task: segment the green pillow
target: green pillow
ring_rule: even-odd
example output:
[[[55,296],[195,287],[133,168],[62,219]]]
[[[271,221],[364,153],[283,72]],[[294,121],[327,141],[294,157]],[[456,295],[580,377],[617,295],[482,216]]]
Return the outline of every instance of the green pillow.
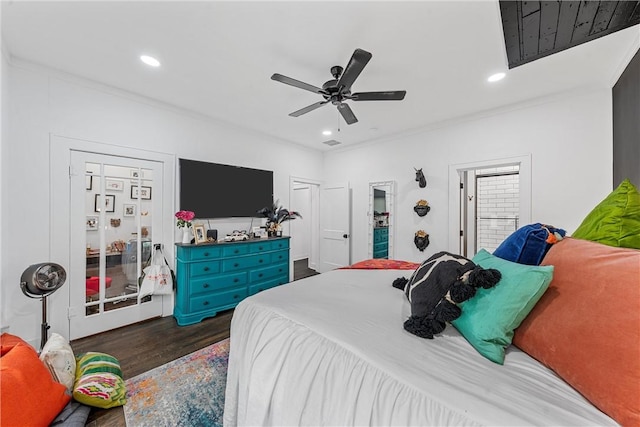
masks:
[[[126,386],[122,376],[120,365],[116,358],[108,354],[96,352],[89,352],[76,357],[76,378],[73,391],[73,398],[77,401],[86,405],[102,408],[108,408],[125,405],[126,401]]]
[[[637,189],[627,178],[611,193],[590,212],[573,234],[572,237],[596,242],[615,247],[622,247],[640,249],[640,194]]]
[[[499,364],[504,364],[505,348],[510,345],[513,337],[514,331],[533,308],[548,287],[553,275],[553,266],[535,266],[520,264],[502,259],[491,254],[482,248],[474,257],[472,261],[485,269],[494,268],[501,272],[502,277],[496,286],[489,289],[479,288],[474,297],[460,304],[462,315],[452,323],[477,351],[490,360]]]

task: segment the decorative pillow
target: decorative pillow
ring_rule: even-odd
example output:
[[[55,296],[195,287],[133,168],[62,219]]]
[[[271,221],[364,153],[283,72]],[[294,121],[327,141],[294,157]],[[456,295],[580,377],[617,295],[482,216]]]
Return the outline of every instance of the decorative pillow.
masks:
[[[404,323],[404,329],[420,337],[430,339],[445,329],[447,323],[460,316],[461,308],[457,305],[473,297],[479,288],[489,288],[497,284],[501,277],[500,272],[494,269],[486,270],[478,266],[470,260],[462,256],[443,251],[432,255],[417,268],[409,280],[403,277],[397,279],[392,283],[395,288],[403,289],[411,305],[411,315]]]
[[[624,426],[640,426],[640,250],[616,248],[584,240],[567,238],[550,249],[542,264],[554,264],[554,277],[549,289],[515,333],[514,344],[553,370],[602,411]]]
[[[75,379],[76,365],[75,357],[72,349],[68,342],[60,335],[56,333],[52,333],[41,352],[39,360],[43,361],[51,373],[54,380],[63,384],[67,389],[70,395],[72,393]]]
[[[623,182],[590,212],[573,234],[572,237],[601,243],[610,246],[640,249],[640,194],[635,186],[628,179]]]
[[[30,345],[18,338],[9,334],[2,335],[4,353],[0,359],[0,426],[39,426],[48,425],[65,406],[70,400],[70,396],[66,392],[64,385],[54,381],[44,364],[40,361],[36,352]],[[10,349],[4,345],[5,338],[14,343]]]
[[[552,226],[536,223],[521,227],[505,239],[492,254],[506,260],[522,264],[533,265],[539,265],[552,244],[553,244],[565,237],[566,231],[562,229],[558,229]]]
[[[494,268],[501,272],[502,278],[496,286],[490,289],[479,289],[475,297],[461,304],[462,315],[452,323],[471,344],[484,356],[495,363],[504,364],[505,348],[511,344],[514,331],[531,310],[548,287],[553,275],[553,266],[532,266],[520,264],[505,260],[495,256],[482,249],[473,257],[473,262],[484,268]]]
[[[126,401],[126,387],[122,375],[119,362],[114,357],[104,353],[91,352],[78,356],[77,360],[76,379],[73,392],[73,396],[76,401],[91,406],[103,408],[108,408],[125,405]]]

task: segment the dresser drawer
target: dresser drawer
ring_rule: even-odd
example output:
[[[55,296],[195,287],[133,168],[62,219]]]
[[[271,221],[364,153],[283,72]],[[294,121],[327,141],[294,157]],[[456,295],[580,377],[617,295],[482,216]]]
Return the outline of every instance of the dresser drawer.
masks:
[[[195,247],[191,246],[189,247],[179,246],[177,255],[179,259],[186,261],[195,261],[219,258],[222,252],[220,247],[215,245],[206,245],[204,246]]]
[[[227,246],[226,245],[222,247],[222,254],[224,257],[228,257],[244,255],[248,254],[250,245],[244,244],[234,243]]]
[[[263,242],[261,241],[250,245],[250,252],[252,253],[256,253],[273,250],[272,249],[272,242],[266,240]]]
[[[224,274],[213,277],[207,277],[196,279],[190,281],[189,295],[191,296],[200,294],[211,293],[215,293],[223,289],[241,286],[247,284],[247,272],[239,272],[241,273]]]
[[[270,242],[272,246],[270,247],[274,250],[283,249],[288,249],[289,247],[289,240],[288,238],[286,239],[281,239],[275,240]]]
[[[249,295],[253,295],[262,291],[288,283],[288,281],[284,278],[277,278],[271,280],[260,283],[255,285],[251,285],[249,288]]]
[[[281,264],[273,266],[252,270],[249,274],[250,279],[250,283],[257,282],[279,276],[283,276],[287,273],[289,268],[288,264]]]
[[[222,261],[222,272],[231,272],[253,267],[264,265],[268,265],[271,261],[271,254],[267,253],[268,254],[260,254],[245,256],[234,258]]]
[[[208,261],[194,262],[189,265],[189,278],[196,278],[201,276],[214,274],[220,272],[220,261],[215,260],[213,261]]]
[[[271,263],[275,263],[288,262],[289,258],[289,250],[287,249],[271,253]]]
[[[191,298],[189,302],[189,309],[194,312],[216,309],[216,308],[238,303],[247,296],[247,290],[245,286],[240,288],[232,289],[227,291],[206,295],[204,296]]]

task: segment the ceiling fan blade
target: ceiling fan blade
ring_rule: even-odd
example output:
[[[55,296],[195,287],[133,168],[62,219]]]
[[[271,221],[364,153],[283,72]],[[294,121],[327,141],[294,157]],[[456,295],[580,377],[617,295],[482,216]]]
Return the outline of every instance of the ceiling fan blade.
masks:
[[[355,116],[349,105],[344,103],[340,103],[337,107],[342,116],[347,124],[350,125],[355,123],[359,121],[358,120]]]
[[[356,93],[352,94],[349,98],[355,101],[373,101],[396,100],[403,100],[406,94],[406,91],[383,91],[381,92],[366,92]]]
[[[296,117],[307,113],[316,109],[330,101],[321,101],[310,105],[294,112],[290,113],[289,116]]]
[[[356,49],[353,54],[343,73],[338,82],[338,87],[343,87],[345,91],[349,91],[352,85],[371,58],[372,54],[361,49]]]
[[[321,94],[324,93],[323,89],[297,80],[277,73],[276,73],[271,76],[272,80],[276,81],[296,87],[302,89],[312,92]]]

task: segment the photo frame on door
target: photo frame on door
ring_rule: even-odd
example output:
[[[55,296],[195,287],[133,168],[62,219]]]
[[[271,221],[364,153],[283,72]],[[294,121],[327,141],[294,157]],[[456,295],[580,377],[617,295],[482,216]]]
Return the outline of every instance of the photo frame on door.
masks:
[[[105,212],[115,212],[115,195],[104,195],[102,204],[105,208]],[[99,212],[101,211],[100,202],[100,194],[95,194],[94,211]]]
[[[143,200],[151,200],[151,195],[152,187],[146,186],[142,186],[140,187],[133,185],[131,187],[131,199],[137,199],[139,195],[139,197]]]

